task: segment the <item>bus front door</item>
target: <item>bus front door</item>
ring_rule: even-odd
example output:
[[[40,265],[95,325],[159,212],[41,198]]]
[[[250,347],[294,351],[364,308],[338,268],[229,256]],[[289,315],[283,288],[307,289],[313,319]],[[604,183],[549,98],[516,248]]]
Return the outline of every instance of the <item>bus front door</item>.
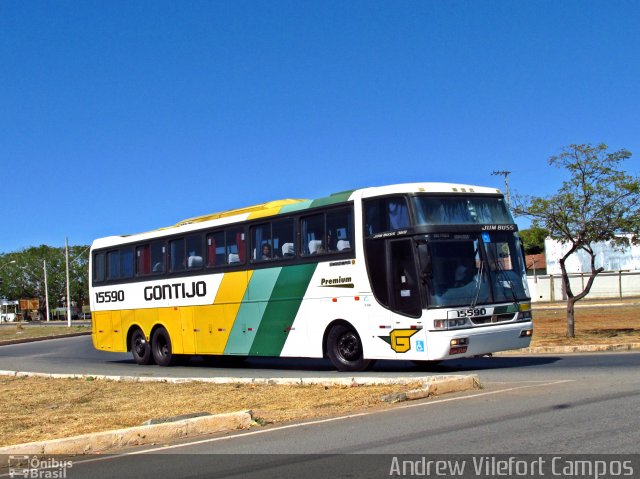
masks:
[[[388,262],[388,284],[391,309],[395,312],[409,317],[419,318],[422,313],[422,302],[420,298],[419,277],[416,265],[415,250],[415,244],[413,240],[409,238],[403,239],[389,240],[387,244]]]

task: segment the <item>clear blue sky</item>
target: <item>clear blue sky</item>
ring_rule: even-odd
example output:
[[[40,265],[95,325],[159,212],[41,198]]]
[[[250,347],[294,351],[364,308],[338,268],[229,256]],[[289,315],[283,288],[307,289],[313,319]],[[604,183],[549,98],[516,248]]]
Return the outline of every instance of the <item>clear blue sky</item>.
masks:
[[[636,154],[625,166],[633,174],[640,172],[640,2],[634,1],[230,1],[0,1],[0,253],[41,244],[89,244],[95,237],[140,232],[171,224],[188,217],[280,198],[312,198],[351,188],[414,181],[447,181],[503,187],[503,178],[490,175],[493,170],[511,170],[510,185],[521,194],[550,194],[561,184],[561,175],[547,165],[547,158],[569,143],[607,143],[612,149],[627,148]]]

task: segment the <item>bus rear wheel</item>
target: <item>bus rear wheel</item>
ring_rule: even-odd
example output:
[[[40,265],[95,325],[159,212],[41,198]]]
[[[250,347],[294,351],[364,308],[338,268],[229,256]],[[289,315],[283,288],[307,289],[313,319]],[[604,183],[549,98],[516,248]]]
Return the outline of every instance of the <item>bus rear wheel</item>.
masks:
[[[152,338],[152,351],[155,362],[160,366],[171,366],[176,361],[176,356],[172,353],[172,349],[170,337],[167,331],[164,327],[160,327],[154,331]]]
[[[144,334],[140,329],[136,329],[131,336],[130,347],[135,362],[140,365],[149,365],[153,363],[153,357],[151,347]]]
[[[327,355],[335,367],[340,371],[362,371],[368,368],[373,361],[363,359],[363,353],[362,342],[356,331],[350,326],[340,324],[333,327],[329,332],[327,339]]]

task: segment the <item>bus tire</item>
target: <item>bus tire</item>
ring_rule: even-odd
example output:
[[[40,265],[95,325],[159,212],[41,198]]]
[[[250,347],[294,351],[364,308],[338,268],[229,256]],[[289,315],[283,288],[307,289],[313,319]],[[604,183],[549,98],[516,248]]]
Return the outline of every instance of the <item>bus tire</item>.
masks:
[[[365,360],[363,356],[363,349],[361,340],[358,334],[352,327],[343,324],[339,324],[332,327],[327,337],[327,354],[333,365],[340,371],[362,371],[368,368],[371,364],[371,360]]]
[[[154,360],[151,349],[151,346],[141,329],[137,329],[131,334],[130,344],[130,348],[135,362],[139,365],[148,365],[153,364]]]
[[[157,365],[165,367],[173,365],[177,357],[172,353],[172,349],[170,337],[167,331],[164,327],[160,327],[154,331],[152,338],[152,348],[153,357]]]

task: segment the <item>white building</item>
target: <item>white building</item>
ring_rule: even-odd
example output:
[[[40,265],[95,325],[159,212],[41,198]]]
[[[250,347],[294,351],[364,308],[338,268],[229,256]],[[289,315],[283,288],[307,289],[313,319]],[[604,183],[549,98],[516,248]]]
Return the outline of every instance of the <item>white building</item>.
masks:
[[[596,254],[595,263],[596,268],[603,267],[605,271],[636,271],[640,270],[640,245],[632,245],[624,247],[617,246],[610,242],[602,242],[591,245]],[[545,249],[547,269],[547,274],[561,275],[560,261],[561,257],[571,248],[569,243],[563,244],[558,241],[547,238],[545,241]],[[571,255],[567,260],[565,264],[569,273],[589,273],[591,270],[590,255],[583,251],[579,250]]]

